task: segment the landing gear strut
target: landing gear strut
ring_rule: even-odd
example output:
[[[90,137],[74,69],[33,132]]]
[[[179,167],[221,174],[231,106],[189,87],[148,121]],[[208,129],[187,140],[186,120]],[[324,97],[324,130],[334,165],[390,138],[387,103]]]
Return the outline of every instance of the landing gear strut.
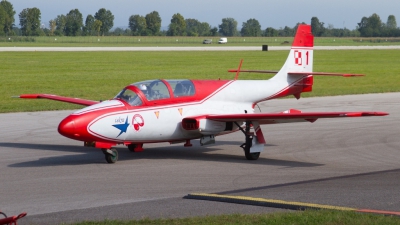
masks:
[[[105,158],[108,164],[109,163],[114,163],[118,161],[118,151],[114,148],[110,148],[112,149],[102,149],[103,153],[105,154]]]
[[[254,136],[254,132],[250,132],[250,127],[251,123],[250,121],[246,121],[245,126],[245,130],[235,122],[235,123],[239,128],[245,135],[245,143],[239,146],[244,149],[246,159],[249,160],[256,160],[259,158],[260,154],[260,152],[250,152],[250,150],[252,146]]]
[[[143,150],[143,144],[131,144],[127,145],[127,146],[129,150],[129,151],[134,152],[142,152]]]

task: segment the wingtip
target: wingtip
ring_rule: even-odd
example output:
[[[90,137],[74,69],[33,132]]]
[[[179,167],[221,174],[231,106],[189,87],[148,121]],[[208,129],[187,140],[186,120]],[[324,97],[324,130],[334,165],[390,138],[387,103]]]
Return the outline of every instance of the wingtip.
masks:
[[[386,116],[390,114],[386,112],[365,112],[361,114],[363,115],[361,116]]]
[[[343,74],[343,77],[362,77],[366,75],[363,74]]]

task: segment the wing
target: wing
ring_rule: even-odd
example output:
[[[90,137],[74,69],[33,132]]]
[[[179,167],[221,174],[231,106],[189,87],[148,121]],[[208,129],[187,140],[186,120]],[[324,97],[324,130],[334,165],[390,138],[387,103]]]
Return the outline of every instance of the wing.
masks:
[[[366,116],[385,116],[389,114],[385,112],[302,112],[298,110],[292,110],[294,109],[279,113],[268,113],[246,114],[236,114],[214,115],[206,115],[205,118],[211,120],[223,122],[244,121],[256,121],[260,124],[273,124],[280,123],[303,122],[315,122],[317,119],[324,118],[363,117]]]
[[[30,99],[35,98],[41,99],[41,98],[59,101],[76,104],[87,106],[93,105],[99,103],[98,101],[87,100],[83,99],[67,97],[54,95],[48,94],[26,94],[18,96],[20,98],[26,98]]]

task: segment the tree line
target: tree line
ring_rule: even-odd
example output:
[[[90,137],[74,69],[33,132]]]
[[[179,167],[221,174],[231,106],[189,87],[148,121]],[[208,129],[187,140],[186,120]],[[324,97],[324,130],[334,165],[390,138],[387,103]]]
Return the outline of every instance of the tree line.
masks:
[[[0,1],[0,35],[13,36],[11,35],[34,36],[95,36],[114,35],[137,36],[233,36],[256,37],[266,36],[267,37],[294,36],[297,29],[298,23],[293,27],[286,26],[278,29],[271,27],[262,30],[259,21],[253,18],[248,20],[242,24],[242,28],[238,31],[238,22],[233,18],[223,18],[218,27],[213,27],[206,22],[202,22],[196,19],[190,18],[186,19],[179,13],[174,14],[171,19],[167,30],[161,30],[161,17],[157,11],[150,12],[144,16],[140,15],[131,15],[128,20],[128,29],[117,28],[112,31],[110,30],[114,25],[114,16],[111,11],[104,8],[100,9],[92,15],[90,14],[86,16],[85,23],[83,23],[83,16],[78,9],[72,9],[66,14],[57,15],[56,17],[48,22],[48,28],[41,26],[41,12],[37,7],[24,9],[18,14],[20,29],[15,26],[15,12],[11,3],[6,0]],[[385,24],[378,15],[374,13],[369,17],[363,17],[354,30],[350,30],[346,28],[334,28],[332,24],[327,26],[316,17],[311,18],[312,33],[318,37],[400,37],[400,29],[397,25],[396,19],[394,15],[389,16]]]

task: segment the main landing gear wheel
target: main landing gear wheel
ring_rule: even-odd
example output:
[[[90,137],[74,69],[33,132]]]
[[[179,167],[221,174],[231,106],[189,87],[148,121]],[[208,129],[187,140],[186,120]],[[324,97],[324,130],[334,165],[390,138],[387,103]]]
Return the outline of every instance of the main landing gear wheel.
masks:
[[[246,122],[246,126],[244,131],[237,123],[238,126],[242,131],[245,135],[245,143],[243,143],[240,147],[244,149],[246,159],[249,160],[256,160],[259,158],[260,154],[260,152],[255,152],[251,153],[250,150],[252,146],[253,136],[254,136],[253,133],[250,132],[250,122]]]
[[[257,160],[259,158],[260,154],[260,152],[256,152],[252,153],[251,154],[250,149],[252,145],[252,141],[253,137],[250,135],[246,135],[246,143],[244,143],[239,147],[242,147],[245,153],[245,156],[247,160]]]
[[[260,154],[260,152],[258,152],[250,153],[250,150],[246,151],[245,149],[245,156],[247,160],[257,160],[259,158]]]
[[[102,149],[103,153],[105,154],[105,158],[108,164],[109,163],[114,163],[118,161],[118,151],[116,149],[112,148],[110,149]]]

